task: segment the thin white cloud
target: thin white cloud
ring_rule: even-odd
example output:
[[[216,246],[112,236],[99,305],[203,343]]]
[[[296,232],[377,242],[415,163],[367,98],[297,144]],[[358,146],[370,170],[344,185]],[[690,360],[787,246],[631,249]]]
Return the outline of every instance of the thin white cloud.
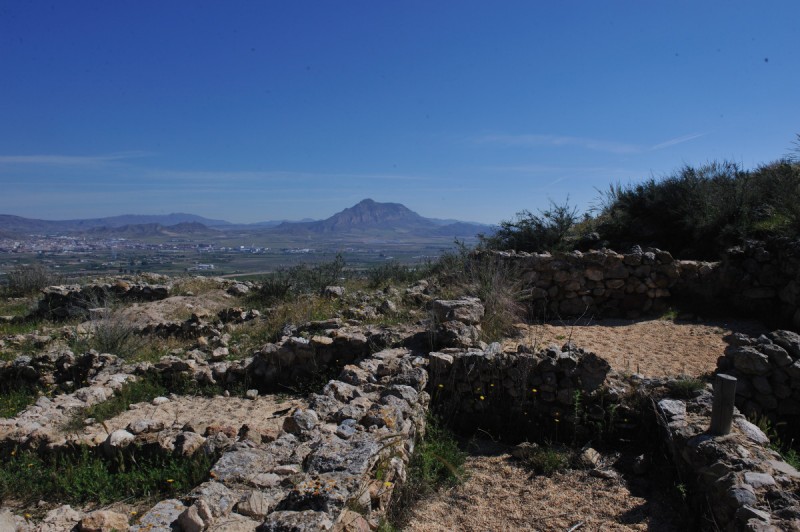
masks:
[[[610,140],[597,139],[584,137],[554,135],[548,134],[495,135],[486,135],[476,139],[478,143],[495,143],[510,146],[539,146],[562,147],[568,146],[581,148],[589,150],[617,154],[632,154],[658,150],[693,140],[708,134],[706,133],[692,133],[664,141],[651,146],[647,146]]]
[[[670,139],[655,145],[650,148],[651,151],[659,150],[665,148],[693,140],[707,135],[709,133],[693,133]]]
[[[554,147],[573,146],[591,150],[621,154],[638,152],[642,149],[637,145],[626,143],[581,137],[553,135],[547,134],[524,134],[520,135],[489,135],[478,138],[478,143],[496,143],[514,146],[550,146]]]
[[[152,155],[150,152],[138,151],[129,151],[108,154],[81,156],[45,154],[21,155],[0,155],[0,164],[19,165],[71,166],[96,166],[128,159],[144,157]]]
[[[210,171],[200,170],[164,170],[152,169],[144,173],[142,177],[156,180],[206,182],[219,182],[224,181],[230,183],[231,181],[246,182],[271,181],[290,181],[324,179],[329,180],[349,179],[394,181],[417,181],[429,179],[428,177],[411,175],[371,173],[324,173],[285,171],[234,171],[214,170]]]

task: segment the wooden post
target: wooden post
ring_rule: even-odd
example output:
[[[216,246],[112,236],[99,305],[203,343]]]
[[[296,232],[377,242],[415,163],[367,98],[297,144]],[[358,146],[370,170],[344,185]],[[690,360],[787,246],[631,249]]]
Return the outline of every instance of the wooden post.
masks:
[[[733,415],[735,398],[735,394],[737,379],[731,376],[723,374],[717,374],[715,380],[713,388],[713,401],[710,432],[716,435],[727,435],[731,430]]]

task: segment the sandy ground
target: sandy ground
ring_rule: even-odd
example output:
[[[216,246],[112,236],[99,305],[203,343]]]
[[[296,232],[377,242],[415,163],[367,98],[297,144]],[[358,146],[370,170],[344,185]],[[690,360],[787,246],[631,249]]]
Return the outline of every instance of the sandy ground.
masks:
[[[610,480],[592,477],[586,470],[573,470],[555,474],[551,477],[534,475],[505,453],[489,456],[470,456],[467,465],[470,476],[466,482],[452,489],[440,492],[416,506],[404,530],[419,532],[474,531],[566,531],[580,524],[576,531],[627,531],[632,530],[667,531],[680,530],[680,524],[675,521],[675,513],[663,498],[642,495],[646,488],[632,488],[622,479]]]
[[[715,370],[718,357],[722,355],[727,345],[725,337],[734,332],[743,332],[749,334],[760,334],[767,331],[759,322],[744,320],[725,320],[701,323],[655,319],[651,320],[605,320],[573,324],[551,323],[530,326],[520,325],[520,337],[505,342],[504,347],[512,349],[521,344],[538,349],[553,344],[560,346],[569,341],[606,359],[616,371],[655,377],[678,375],[696,376]]]

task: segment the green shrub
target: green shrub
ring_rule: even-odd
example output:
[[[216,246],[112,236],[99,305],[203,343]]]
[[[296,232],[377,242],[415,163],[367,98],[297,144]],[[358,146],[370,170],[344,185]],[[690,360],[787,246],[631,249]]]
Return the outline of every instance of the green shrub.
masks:
[[[404,265],[396,261],[391,261],[379,265],[372,268],[367,272],[368,284],[371,288],[378,288],[393,283],[408,284],[423,278],[429,273],[429,266],[423,265],[415,267]]]
[[[345,262],[341,254],[337,254],[335,260],[311,266],[304,264],[297,265],[289,268],[281,268],[263,278],[259,287],[250,293],[249,300],[255,303],[259,303],[267,306],[286,301],[299,295],[310,294],[320,294],[325,287],[340,283],[345,271]]]
[[[628,186],[612,185],[604,195],[604,204],[597,218],[597,228],[602,238],[608,241],[611,248],[624,250],[634,244],[653,246],[669,250],[679,258],[717,259],[724,250],[739,243],[745,238],[764,238],[774,236],[796,236],[800,230],[800,164],[787,160],[780,160],[747,172],[731,161],[713,162],[698,168],[687,166],[662,179],[650,179],[638,184]]]
[[[502,221],[499,228],[490,236],[480,235],[482,246],[488,249],[503,250],[513,250],[531,252],[538,252],[554,250],[563,250],[570,247],[571,241],[567,238],[578,219],[577,208],[569,205],[569,198],[564,204],[558,205],[551,201],[548,210],[540,210],[538,215],[526,210],[517,213],[515,221]]]
[[[538,446],[529,450],[524,459],[523,464],[538,474],[549,476],[557,472],[568,469],[572,460],[572,451],[566,447],[547,445],[549,446]]]

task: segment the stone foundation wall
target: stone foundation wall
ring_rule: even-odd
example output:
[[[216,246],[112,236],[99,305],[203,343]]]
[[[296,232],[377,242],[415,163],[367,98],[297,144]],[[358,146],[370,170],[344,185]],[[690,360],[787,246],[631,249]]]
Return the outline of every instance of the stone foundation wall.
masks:
[[[485,350],[452,348],[429,354],[430,381],[428,391],[432,397],[432,410],[454,429],[466,433],[471,433],[478,429],[485,430],[494,437],[500,436],[508,440],[567,439],[578,433],[582,439],[587,439],[594,430],[607,426],[612,410],[617,408],[614,391],[604,386],[610,367],[606,361],[593,354],[568,344],[561,348],[551,347],[536,353],[503,353],[498,344],[492,344]]]
[[[737,377],[736,390],[736,405],[749,419],[765,418],[775,427],[780,423],[784,434],[791,438],[800,436],[800,335],[790,331],[780,330],[755,338],[742,334],[734,335],[725,355],[719,358],[717,372]]]
[[[794,240],[779,238],[767,242],[751,241],[742,246],[729,249],[720,265],[714,288],[713,299],[719,303],[735,310],[742,314],[771,322],[776,326],[800,331],[800,240]]]
[[[83,286],[79,285],[68,285],[52,286],[42,290],[43,297],[39,302],[36,314],[47,319],[60,320],[75,317],[88,317],[90,308],[102,307],[111,302],[138,301],[154,301],[164,299],[169,296],[169,287],[165,285],[155,285],[143,282],[131,283],[124,281],[118,281],[114,283],[96,283]]]
[[[721,530],[753,530],[764,531],[797,530],[800,525],[800,505],[794,495],[800,487],[800,473],[781,459],[780,455],[768,447],[769,441],[763,432],[736,412],[732,432],[725,436],[714,436],[708,432],[713,398],[711,392],[706,390],[693,400],[661,399],[657,404],[663,442],[677,469],[693,514],[702,517],[695,525],[698,529]]]
[[[683,283],[701,284],[711,279],[715,270],[714,264],[694,261],[675,261],[669,252],[653,249],[643,250],[636,248],[629,253],[623,254],[608,250],[563,253],[483,252],[479,254],[480,259],[493,261],[508,269],[508,275],[522,282],[524,292],[536,312],[546,318],[582,316],[636,317],[644,313],[664,311],[675,287]]]

